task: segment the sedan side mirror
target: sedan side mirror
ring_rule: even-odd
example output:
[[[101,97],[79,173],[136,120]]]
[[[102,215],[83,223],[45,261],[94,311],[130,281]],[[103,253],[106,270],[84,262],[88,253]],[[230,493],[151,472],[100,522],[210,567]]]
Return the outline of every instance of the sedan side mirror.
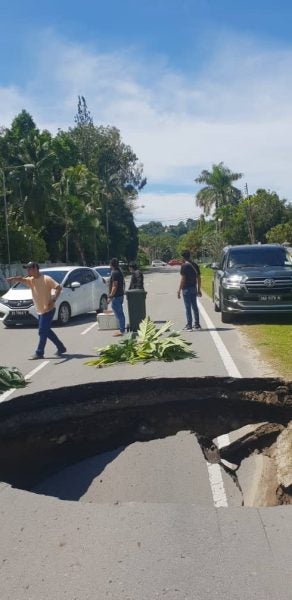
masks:
[[[73,291],[81,286],[80,282],[74,281],[76,282],[72,282],[70,286]]]
[[[211,264],[211,268],[214,270],[219,270],[220,266],[218,262],[215,262]]]

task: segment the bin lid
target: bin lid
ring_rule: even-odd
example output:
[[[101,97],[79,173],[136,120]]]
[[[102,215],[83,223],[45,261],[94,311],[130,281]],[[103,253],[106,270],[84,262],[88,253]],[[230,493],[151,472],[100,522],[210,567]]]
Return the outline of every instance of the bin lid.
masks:
[[[126,295],[131,294],[142,294],[147,295],[147,292],[143,289],[130,289],[132,290],[128,290],[124,293],[126,293]]]

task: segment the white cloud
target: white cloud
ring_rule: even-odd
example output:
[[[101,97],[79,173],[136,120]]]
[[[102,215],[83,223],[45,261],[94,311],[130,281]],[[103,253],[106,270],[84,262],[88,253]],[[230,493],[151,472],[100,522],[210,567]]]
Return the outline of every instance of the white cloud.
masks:
[[[25,106],[31,106],[31,101],[29,97],[21,90],[14,86],[5,87],[0,85],[0,113],[1,117],[0,126],[5,125],[9,125],[17,113],[21,111]]]
[[[200,211],[196,206],[194,194],[182,193],[163,193],[165,192],[149,193],[145,192],[140,194],[137,204],[137,209],[134,214],[136,224],[139,226],[152,220],[161,222],[166,225],[172,224],[176,224],[180,221],[185,221],[189,218],[195,219],[199,217]]]
[[[38,124],[51,130],[72,125],[78,93],[85,96],[96,123],[111,124],[120,128],[124,141],[132,146],[142,162],[149,182],[160,186],[162,192],[154,196],[148,193],[148,214],[150,219],[160,217],[166,210],[175,220],[179,219],[176,208],[178,196],[164,191],[162,186],[190,186],[199,172],[222,160],[230,169],[244,172],[243,184],[247,181],[251,192],[260,187],[271,189],[291,199],[292,189],[290,166],[292,151],[292,48],[278,50],[260,47],[248,40],[238,39],[221,40],[214,48],[214,58],[205,63],[200,73],[196,72],[187,76],[174,72],[159,56],[156,63],[139,59],[130,52],[106,54],[99,53],[93,49],[59,40],[50,32],[37,40],[39,61],[33,81],[28,81],[25,90],[18,88],[0,88],[1,121],[8,124],[16,113],[24,107],[31,111]],[[181,206],[182,214],[191,210],[192,195],[180,194],[188,207],[187,211]]]

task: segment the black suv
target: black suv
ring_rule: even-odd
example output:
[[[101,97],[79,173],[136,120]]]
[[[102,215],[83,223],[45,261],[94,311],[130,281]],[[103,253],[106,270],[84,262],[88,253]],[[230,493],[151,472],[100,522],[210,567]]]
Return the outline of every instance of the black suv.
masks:
[[[214,270],[213,293],[214,308],[216,312],[221,311],[222,323],[231,323],[235,314],[282,313],[292,313],[292,256],[286,248],[279,244],[270,244],[262,245],[242,245],[225,247],[222,252],[220,262],[211,264]]]

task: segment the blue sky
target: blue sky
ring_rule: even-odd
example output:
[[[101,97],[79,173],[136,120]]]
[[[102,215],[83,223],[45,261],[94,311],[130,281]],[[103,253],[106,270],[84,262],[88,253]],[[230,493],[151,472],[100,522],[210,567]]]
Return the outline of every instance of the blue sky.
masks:
[[[292,140],[292,3],[281,0],[164,0],[86,0],[82,2],[74,0],[3,0],[0,4],[1,37],[0,90],[0,124],[9,125],[13,117],[24,107],[30,112],[40,127],[45,127],[54,132],[60,127],[67,127],[73,123],[78,93],[85,96],[96,124],[110,124],[119,127],[124,141],[132,146],[143,164],[149,183],[138,201],[137,223],[155,219],[169,223],[196,217],[200,213],[193,201],[197,188],[193,181],[202,169],[222,160],[232,170],[243,172],[242,188],[247,181],[251,192],[260,187],[276,190],[281,196],[292,200],[292,184],[290,180]]]

